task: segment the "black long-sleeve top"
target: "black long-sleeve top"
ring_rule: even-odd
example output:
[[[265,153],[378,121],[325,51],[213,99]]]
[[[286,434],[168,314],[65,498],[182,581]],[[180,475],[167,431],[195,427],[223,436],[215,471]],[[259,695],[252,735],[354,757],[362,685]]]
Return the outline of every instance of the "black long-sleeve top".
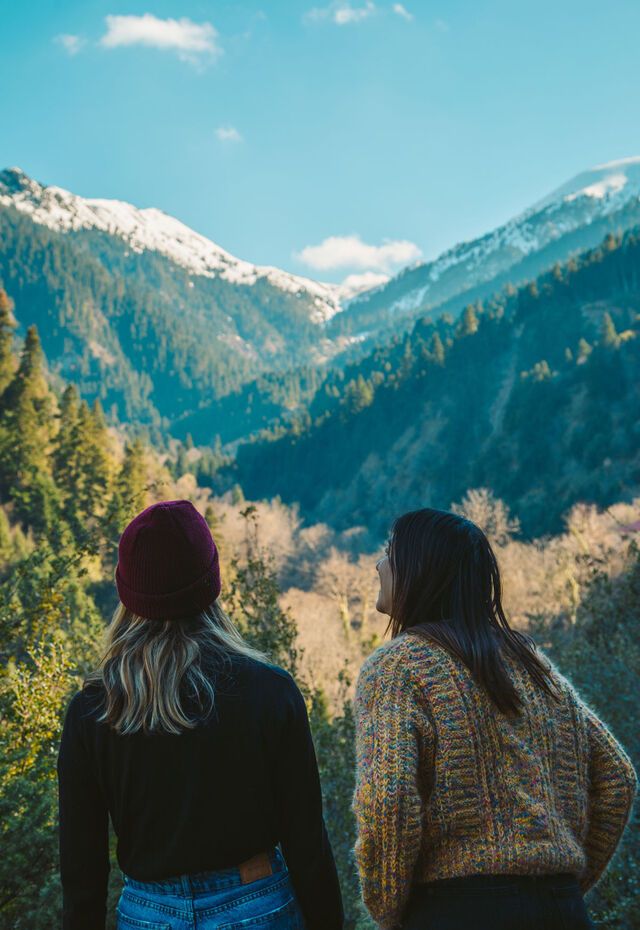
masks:
[[[259,852],[280,844],[308,930],[342,930],[344,917],[337,872],[324,821],[320,781],[305,702],[292,676],[280,667],[234,654],[226,670],[215,673],[215,710],[195,728],[175,735],[164,733],[122,735],[95,719],[103,693],[100,685],[86,686],[72,698],[66,712],[58,758],[60,868],[63,891],[63,930],[104,930],[109,869],[108,819],[110,815],[117,838],[116,857],[121,870],[136,880],[147,881],[234,866]],[[185,696],[186,707],[191,711],[198,707]]]

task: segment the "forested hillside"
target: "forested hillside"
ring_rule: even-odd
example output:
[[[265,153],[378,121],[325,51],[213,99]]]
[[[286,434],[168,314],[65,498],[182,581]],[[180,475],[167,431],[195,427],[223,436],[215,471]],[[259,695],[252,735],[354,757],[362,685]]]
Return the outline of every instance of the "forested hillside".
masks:
[[[16,168],[0,172],[0,278],[20,308],[30,307],[30,321],[36,324],[53,373],[61,380],[74,382],[89,402],[99,398],[108,422],[120,420],[148,425],[155,436],[193,437],[198,444],[235,443],[308,410],[313,420],[340,394],[343,382],[368,380],[378,361],[398,363],[394,347],[425,314],[446,320],[440,337],[451,338],[446,319],[456,320],[468,304],[491,303],[495,295],[518,286],[601,240],[607,233],[619,236],[640,221],[640,159],[632,158],[599,167],[581,175],[507,223],[470,242],[459,243],[434,260],[405,269],[385,284],[348,300],[348,290],[237,259],[206,238],[156,208],[140,209],[120,201],[83,198],[57,187],[41,185]],[[18,309],[21,337],[28,324]]]
[[[445,507],[471,486],[487,485],[519,514],[526,536],[560,531],[562,515],[576,499],[604,504],[637,492],[640,481],[639,431],[640,427],[640,232],[632,231],[619,238],[609,234],[601,246],[560,266],[519,289],[509,288],[486,301],[468,305],[459,321],[445,315],[435,323],[428,317],[417,322],[410,334],[325,382],[308,409],[291,425],[271,430],[261,441],[239,447],[233,477],[250,497],[282,496],[285,501],[298,501],[308,517],[342,527],[358,522],[383,535],[391,514],[423,505]]]
[[[338,304],[330,288],[271,269],[260,269],[234,259],[174,220],[178,234],[191,235],[203,253],[190,254],[184,240],[164,237],[180,258],[182,248],[187,256],[182,263],[174,256],[130,242],[106,228],[74,228],[75,214],[84,204],[79,198],[50,206],[55,218],[60,213],[71,228],[54,228],[15,207],[16,202],[24,208],[24,193],[36,188],[40,203],[48,191],[18,172],[0,172],[0,278],[20,308],[30,307],[30,321],[37,325],[52,368],[63,379],[75,382],[86,397],[100,400],[110,419],[138,420],[168,426],[172,419],[237,389],[260,373],[285,369],[304,362],[315,364],[338,351],[344,340],[328,341],[321,326],[326,315],[335,312]],[[162,229],[169,219],[156,210],[147,235]],[[221,262],[214,273],[206,263]]]

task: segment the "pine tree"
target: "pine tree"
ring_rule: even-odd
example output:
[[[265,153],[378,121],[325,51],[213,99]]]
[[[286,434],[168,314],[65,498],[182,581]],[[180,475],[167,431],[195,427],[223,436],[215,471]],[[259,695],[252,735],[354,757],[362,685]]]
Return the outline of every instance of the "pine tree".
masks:
[[[39,530],[52,524],[60,507],[60,496],[54,484],[51,472],[51,443],[55,429],[56,402],[44,376],[44,360],[36,326],[31,326],[28,330],[18,369],[3,395],[3,407],[0,418],[0,489],[4,495],[13,501],[21,518]]]
[[[60,404],[59,421],[59,426],[54,445],[53,456],[53,474],[57,485],[61,490],[65,498],[72,496],[78,480],[78,466],[75,443],[80,400],[76,385],[69,384],[63,393]]]
[[[345,390],[345,402],[347,410],[351,413],[356,413],[368,406],[372,403],[374,394],[372,385],[364,378],[362,374],[358,374],[357,378],[349,382]],[[406,360],[406,349],[405,351],[405,362]]]
[[[10,560],[13,554],[13,548],[10,523],[4,508],[0,507],[0,568],[3,569]]]
[[[431,354],[435,362],[440,365],[444,365],[445,353],[443,344],[439,334],[435,332],[432,338],[431,345]]]
[[[583,364],[587,359],[592,351],[592,347],[587,341],[584,337],[581,337],[578,343],[577,364]]]
[[[238,482],[231,488],[231,501],[234,506],[244,503],[245,499],[243,491],[241,486]]]
[[[84,522],[93,516],[104,512],[111,471],[111,462],[108,450],[108,435],[101,406],[97,400],[91,411],[88,405],[84,399],[80,405],[74,436],[79,470],[79,480],[76,495],[76,511]]]
[[[601,327],[601,332],[600,343],[605,346],[612,347],[618,347],[619,343],[619,337],[617,333],[610,313],[606,311],[603,316]]]
[[[222,527],[223,521],[211,503],[208,503],[205,508],[204,517],[210,529],[216,543],[218,550],[222,554],[225,547],[222,532]]]
[[[176,458],[173,469],[174,477],[177,479],[188,472],[188,461],[186,453],[185,446],[181,444],[178,449],[177,457]]]
[[[15,371],[15,358],[12,350],[13,342],[13,331],[17,325],[12,314],[12,304],[4,290],[0,287],[0,396],[4,391],[13,378]]]
[[[479,324],[475,309],[473,305],[470,304],[465,307],[459,329],[458,335],[465,336],[471,335],[477,331]]]
[[[147,480],[147,462],[145,448],[140,439],[136,438],[132,443],[126,445],[124,458],[116,482],[116,486],[108,508],[108,518],[117,533],[121,533],[127,523],[146,505],[148,487]]]

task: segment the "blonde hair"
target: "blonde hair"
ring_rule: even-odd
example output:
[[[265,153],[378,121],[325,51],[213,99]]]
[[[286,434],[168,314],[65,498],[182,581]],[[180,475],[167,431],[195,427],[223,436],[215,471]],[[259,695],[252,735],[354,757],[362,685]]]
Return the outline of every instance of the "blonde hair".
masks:
[[[144,733],[163,732],[178,734],[197,725],[199,718],[189,717],[183,706],[183,685],[204,710],[203,697],[207,704],[206,715],[213,710],[215,694],[211,671],[225,662],[229,663],[233,654],[266,662],[270,661],[267,654],[249,645],[220,605],[216,602],[193,617],[176,620],[151,620],[137,615],[119,603],[106,630],[103,656],[97,668],[85,677],[83,685],[102,684],[106,693],[106,704],[97,721],[108,723],[119,734],[130,734],[142,729]]]

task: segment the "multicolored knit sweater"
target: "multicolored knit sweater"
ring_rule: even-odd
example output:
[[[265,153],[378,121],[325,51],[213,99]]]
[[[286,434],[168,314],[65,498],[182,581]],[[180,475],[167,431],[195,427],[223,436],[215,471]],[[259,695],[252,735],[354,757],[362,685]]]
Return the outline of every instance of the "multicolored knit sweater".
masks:
[[[360,669],[354,703],[356,719],[356,784],[352,804],[358,832],[354,849],[364,902],[373,919],[385,930],[399,926],[413,883],[481,873],[576,873],[584,894],[598,880],[613,854],[629,819],[639,778],[623,748],[543,652],[537,650],[563,692],[560,704],[533,682],[525,668],[508,654],[503,658],[526,709],[516,722],[499,713],[464,664],[437,645],[406,631],[373,652]]]

